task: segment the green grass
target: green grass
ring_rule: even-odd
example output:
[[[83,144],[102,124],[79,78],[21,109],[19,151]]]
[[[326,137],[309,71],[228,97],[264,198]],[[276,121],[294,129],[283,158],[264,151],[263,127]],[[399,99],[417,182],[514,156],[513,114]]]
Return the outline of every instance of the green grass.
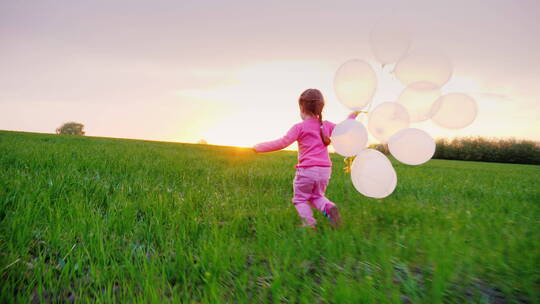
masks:
[[[299,220],[291,201],[296,153],[286,152],[258,155],[247,149],[167,143],[8,132],[0,132],[0,302],[127,302],[223,302],[362,303],[515,302],[540,303],[540,166],[533,166],[434,160],[416,168],[393,162],[398,174],[398,187],[391,196],[382,200],[369,199],[356,192],[344,171],[342,157],[333,154],[334,169],[327,196],[341,207],[344,224],[339,230],[331,229],[324,217],[317,213],[318,232],[298,230]]]

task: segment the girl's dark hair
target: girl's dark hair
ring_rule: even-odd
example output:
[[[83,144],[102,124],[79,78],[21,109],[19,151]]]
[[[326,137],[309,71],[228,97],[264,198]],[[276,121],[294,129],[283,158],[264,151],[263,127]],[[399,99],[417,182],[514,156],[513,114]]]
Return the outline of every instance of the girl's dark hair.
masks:
[[[325,103],[324,98],[321,92],[317,89],[306,89],[300,96],[299,101],[299,105],[301,109],[304,113],[312,115],[319,119],[320,125],[320,135],[323,143],[327,147],[331,142],[330,138],[324,135],[323,128],[322,111]]]

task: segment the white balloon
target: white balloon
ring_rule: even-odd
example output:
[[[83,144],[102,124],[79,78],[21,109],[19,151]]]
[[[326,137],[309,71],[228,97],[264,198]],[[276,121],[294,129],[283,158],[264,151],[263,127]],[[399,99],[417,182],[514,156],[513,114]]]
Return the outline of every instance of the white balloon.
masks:
[[[404,106],[409,114],[411,122],[421,122],[430,119],[432,114],[432,104],[440,97],[441,93],[439,87],[434,84],[427,82],[416,82],[406,87],[396,101]]]
[[[405,85],[409,85],[416,82],[430,82],[440,87],[447,83],[451,76],[453,70],[451,61],[443,54],[435,51],[423,50],[411,52],[397,63],[394,72],[396,78]]]
[[[396,24],[395,20],[389,20],[382,20],[377,23],[372,30],[370,36],[370,42],[372,50],[377,60],[383,65],[395,63],[403,57],[408,51],[411,44],[411,38],[408,30],[401,24]]]
[[[461,129],[471,124],[475,119],[477,115],[477,105],[475,100],[466,94],[458,93],[452,93],[442,96],[432,105],[432,120],[438,125],[445,128],[454,129]]]
[[[331,138],[331,142],[336,152],[341,155],[347,157],[354,156],[365,148],[367,144],[368,139],[368,135],[366,129],[363,124],[353,119],[347,119],[342,122],[336,125],[332,133]]]
[[[391,163],[386,156],[377,150],[369,149],[365,149],[356,156],[351,167],[351,177],[354,187],[362,194],[369,197],[378,198],[383,198],[391,194],[394,190],[397,184],[397,175]]]
[[[372,100],[377,84],[377,78],[375,73],[371,66],[365,61],[356,59],[352,59],[341,65],[336,72],[334,79],[334,86],[335,92],[340,102],[353,111],[359,111],[368,105]]]
[[[386,142],[390,136],[400,130],[408,127],[410,122],[410,118],[406,108],[400,104],[395,102],[386,102],[377,106],[374,110],[370,111],[368,118],[368,130],[374,137],[383,142]]]
[[[434,156],[435,148],[435,143],[433,139],[429,134],[422,130],[414,128],[408,128],[400,131],[393,135],[388,141],[388,146],[391,154],[398,160],[403,163],[411,165],[418,165],[426,162]]]

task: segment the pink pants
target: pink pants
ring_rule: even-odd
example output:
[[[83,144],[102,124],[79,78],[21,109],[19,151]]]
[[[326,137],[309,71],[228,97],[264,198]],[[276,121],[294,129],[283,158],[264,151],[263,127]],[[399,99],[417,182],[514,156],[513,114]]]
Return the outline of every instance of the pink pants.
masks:
[[[304,168],[297,168],[296,174],[293,182],[294,196],[292,200],[299,215],[303,220],[305,225],[314,226],[316,221],[313,217],[311,206],[326,214],[335,204],[325,197],[325,191],[331,175],[331,167],[306,167]]]

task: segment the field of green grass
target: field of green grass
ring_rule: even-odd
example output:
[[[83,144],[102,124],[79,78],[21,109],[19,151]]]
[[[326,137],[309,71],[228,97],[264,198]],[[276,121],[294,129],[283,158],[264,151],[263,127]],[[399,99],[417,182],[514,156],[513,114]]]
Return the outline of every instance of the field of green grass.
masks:
[[[317,213],[318,231],[298,230],[300,222],[291,201],[296,152],[257,154],[247,149],[128,140],[7,132],[0,133],[0,302],[111,302],[254,303],[258,302],[323,303],[507,303],[540,303],[540,166],[433,160],[416,168],[393,161],[398,175],[398,187],[390,197],[380,200],[367,198],[357,193],[343,170],[343,158],[333,154],[334,169],[327,196],[342,209],[343,226],[333,230],[324,217]]]

